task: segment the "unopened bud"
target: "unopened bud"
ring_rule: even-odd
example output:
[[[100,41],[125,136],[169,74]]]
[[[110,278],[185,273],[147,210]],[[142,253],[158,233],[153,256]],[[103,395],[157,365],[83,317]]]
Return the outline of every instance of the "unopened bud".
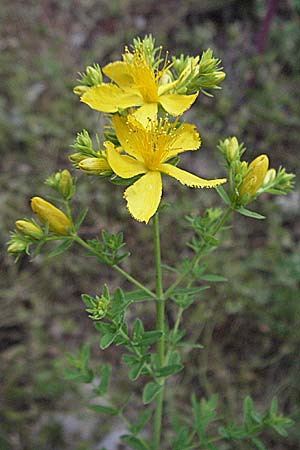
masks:
[[[268,157],[265,155],[260,155],[251,162],[248,167],[248,172],[243,181],[239,189],[240,198],[242,199],[248,193],[248,199],[251,199],[259,189],[263,182],[267,172],[269,163]]]
[[[77,152],[75,153],[74,153],[69,156],[69,160],[74,164],[77,164],[81,161],[85,159],[86,159],[86,155],[81,154],[83,153]]]
[[[73,93],[78,96],[81,97],[89,88],[88,86],[78,85],[73,88]]]
[[[97,64],[95,67],[89,66],[86,69],[86,73],[90,81],[90,84],[93,85],[97,85],[102,83],[102,75],[100,67]]]
[[[15,223],[17,230],[21,233],[34,239],[38,240],[43,237],[43,232],[41,228],[39,226],[32,222],[28,220],[17,220]]]
[[[67,169],[64,169],[60,174],[58,186],[60,192],[64,198],[70,200],[72,197],[74,193],[74,186],[72,177],[70,173]]]
[[[34,197],[31,201],[31,207],[33,211],[38,217],[40,221],[44,224],[48,223],[50,230],[58,234],[63,235],[68,235],[68,229],[71,228],[71,223],[68,217],[61,211],[52,204],[39,197]]]
[[[7,252],[13,254],[21,253],[26,250],[27,244],[26,242],[19,241],[15,241],[11,243],[10,243],[7,249]]]
[[[239,155],[239,146],[238,141],[236,137],[231,137],[233,138],[227,138],[224,142],[224,143],[226,146],[226,155],[228,162],[231,162],[235,160]]]
[[[270,184],[275,180],[276,176],[276,170],[272,168],[273,169],[269,169],[267,172],[263,182],[263,186],[266,186]]]
[[[86,173],[93,175],[101,175],[105,173],[106,172],[111,172],[111,169],[106,159],[107,158],[86,158],[79,162],[78,166],[79,168],[80,169]]]
[[[222,82],[225,78],[226,77],[226,73],[225,72],[219,71],[220,72],[215,72],[214,75],[214,79],[216,84],[218,84]]]

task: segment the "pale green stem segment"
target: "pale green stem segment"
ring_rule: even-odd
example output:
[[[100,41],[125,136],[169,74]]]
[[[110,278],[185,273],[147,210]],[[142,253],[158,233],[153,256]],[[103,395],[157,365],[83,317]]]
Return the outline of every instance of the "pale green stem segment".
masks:
[[[153,218],[153,227],[154,249],[155,270],[156,280],[156,329],[163,332],[157,343],[157,352],[159,365],[161,368],[164,364],[165,354],[164,342],[165,342],[164,330],[165,330],[164,324],[165,320],[165,303],[163,291],[162,278],[161,255],[160,243],[159,224],[158,213],[156,213]],[[154,421],[154,425],[153,442],[155,450],[159,450],[160,448],[161,433],[163,410],[164,388],[164,381],[162,381],[162,387],[156,399],[156,403]]]
[[[151,291],[141,283],[116,264],[111,266],[118,272],[118,273],[122,275],[130,282],[138,288],[142,290],[146,293],[151,297],[155,299],[156,299],[157,296]],[[79,244],[86,249],[91,253],[98,257],[100,256],[96,250],[95,250],[86,242],[77,235],[74,235],[73,239]]]

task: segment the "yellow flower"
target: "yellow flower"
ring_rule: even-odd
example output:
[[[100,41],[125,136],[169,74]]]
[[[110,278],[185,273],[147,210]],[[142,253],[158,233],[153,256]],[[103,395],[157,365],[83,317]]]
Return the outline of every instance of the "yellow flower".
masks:
[[[185,151],[198,149],[200,145],[200,137],[192,124],[180,124],[176,123],[170,124],[167,120],[149,121],[147,127],[142,126],[132,115],[125,118],[115,115],[113,119],[113,125],[118,139],[123,149],[126,154],[121,154],[110,141],[105,143],[108,162],[113,171],[122,178],[129,178],[139,175],[143,176],[125,190],[124,196],[127,201],[127,206],[130,213],[136,220],[148,222],[155,213],[159,205],[162,193],[162,185],[161,172],[175,178],[181,183],[190,187],[214,187],[226,181],[225,179],[205,180],[167,163],[168,160]]]
[[[241,199],[247,194],[246,202],[250,201],[254,196],[263,183],[268,170],[269,162],[267,155],[262,154],[256,158],[249,164],[246,176],[245,176],[239,189],[239,194]]]
[[[174,93],[170,93],[176,86],[185,74],[184,72],[177,80],[172,82],[168,74],[168,68],[165,63],[162,69],[154,69],[151,63],[148,61],[142,48],[138,48],[131,54],[128,50],[123,56],[123,61],[117,61],[109,64],[103,68],[103,73],[109,77],[115,84],[102,84],[92,87],[82,95],[81,101],[87,104],[92,108],[102,112],[113,113],[118,112],[119,109],[126,109],[130,107],[139,107],[133,115],[145,126],[148,119],[155,119],[158,109],[158,105],[162,106],[166,112],[173,116],[178,116],[182,114],[193,104],[197,97],[198,93],[191,95],[183,95]]]
[[[61,211],[52,204],[39,197],[33,197],[31,200],[31,207],[33,211],[38,217],[40,221],[44,224],[48,223],[50,230],[58,234],[63,235],[68,235],[68,230],[71,226],[71,223],[68,217]]]

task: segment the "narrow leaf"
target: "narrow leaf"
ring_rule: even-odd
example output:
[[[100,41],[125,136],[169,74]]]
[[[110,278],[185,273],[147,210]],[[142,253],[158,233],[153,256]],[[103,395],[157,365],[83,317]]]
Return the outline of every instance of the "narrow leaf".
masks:
[[[88,407],[89,409],[98,413],[101,413],[114,416],[114,415],[118,415],[119,411],[115,408],[104,405],[89,405]]]
[[[171,364],[173,365],[169,365],[162,367],[155,372],[156,376],[159,377],[166,377],[176,373],[182,370],[183,368],[184,367],[180,364]]]
[[[226,205],[230,205],[230,199],[226,192],[222,186],[218,186],[214,189],[216,190],[218,194],[222,199],[225,203]]]
[[[131,368],[128,374],[129,379],[134,381],[135,380],[139,377],[144,367],[144,363],[143,361],[141,362],[135,363]]]
[[[224,277],[219,275],[211,274],[204,274],[200,276],[199,279],[211,282],[224,282],[228,281],[227,278]]]
[[[73,240],[71,239],[67,239],[69,240],[65,240],[60,244],[52,251],[48,254],[48,257],[54,257],[62,253],[71,247]]]
[[[140,343],[143,345],[150,345],[155,343],[161,337],[163,333],[161,331],[155,330],[153,331],[149,331],[144,333],[143,337],[141,338]]]
[[[267,450],[267,449],[259,438],[255,437],[254,436],[251,440],[251,442],[255,445],[258,450]]]
[[[266,217],[260,214],[249,210],[243,207],[238,207],[240,208],[236,208],[236,211],[245,216],[250,217],[255,219],[259,219],[261,220],[266,218]]]
[[[98,387],[96,389],[96,393],[100,396],[104,395],[107,391],[110,377],[111,371],[111,366],[108,364],[103,364],[101,368],[100,378],[100,382]]]
[[[137,290],[133,290],[126,293],[124,295],[126,302],[127,303],[143,302],[144,301],[151,300],[153,299],[146,294],[143,290],[139,289]]]
[[[103,350],[109,347],[113,342],[115,340],[116,334],[108,333],[103,336],[100,341],[100,348]]]
[[[145,442],[135,436],[131,435],[124,435],[122,436],[121,437],[121,441],[127,444],[129,444],[132,449],[137,450],[149,450],[149,446],[145,444]]]
[[[84,220],[88,212],[88,208],[87,208],[83,210],[78,217],[76,221],[76,222],[75,226],[77,230],[80,227]]]
[[[143,403],[146,404],[150,403],[159,393],[161,391],[162,387],[160,384],[154,382],[150,382],[146,384],[143,391]]]

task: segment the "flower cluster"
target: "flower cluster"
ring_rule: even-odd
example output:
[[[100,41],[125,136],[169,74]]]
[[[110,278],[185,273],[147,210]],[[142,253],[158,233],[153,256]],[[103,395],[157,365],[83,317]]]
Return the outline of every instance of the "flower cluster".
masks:
[[[230,202],[233,206],[238,208],[246,205],[252,201],[261,194],[265,192],[272,194],[279,194],[284,195],[290,192],[293,188],[295,175],[290,173],[286,173],[285,169],[280,167],[278,171],[274,169],[269,169],[269,159],[267,155],[263,154],[258,156],[251,162],[241,161],[241,156],[245,153],[246,149],[242,143],[240,145],[236,137],[232,137],[220,142],[218,148],[223,155],[226,161],[229,175],[229,194]]]
[[[216,89],[225,76],[220,67],[220,61],[214,58],[210,49],[200,57],[187,57],[173,58],[172,63],[168,59],[168,53],[163,57],[161,47],[156,48],[152,37],[146,37],[142,40],[136,39],[131,49],[126,48],[121,61],[112,62],[101,69],[97,66],[87,68],[85,74],[81,74],[81,84],[74,89],[75,93],[80,95],[81,101],[97,111],[108,113],[111,121],[111,132],[106,134],[107,140],[96,151],[87,131],[78,134],[74,147],[77,151],[69,157],[76,167],[87,174],[108,176],[113,180],[117,178],[128,180],[129,187],[125,190],[124,194],[129,212],[136,220],[148,223],[158,209],[162,194],[162,175],[171,176],[186,186],[201,188],[212,188],[224,183],[227,179],[206,180],[177,167],[178,155],[185,151],[196,150],[200,147],[201,141],[194,125],[181,121],[180,117],[196,100],[201,90],[208,89]],[[109,78],[111,82],[103,82],[102,73]]]
[[[87,67],[85,72],[80,74],[79,84],[74,89],[74,93],[80,97],[81,101],[96,110],[106,114],[109,124],[105,129],[103,142],[97,134],[94,142],[86,129],[78,133],[73,146],[75,152],[68,156],[74,167],[89,175],[97,176],[117,184],[127,185],[124,195],[129,213],[138,221],[148,223],[158,210],[162,195],[162,179],[166,174],[184,185],[195,188],[216,188],[220,196],[231,209],[252,217],[263,218],[259,214],[246,210],[245,206],[264,192],[272,194],[287,194],[293,187],[294,174],[288,174],[282,166],[277,170],[269,168],[269,158],[264,154],[257,157],[249,164],[241,159],[246,149],[234,136],[220,142],[218,147],[226,161],[228,176],[228,193],[221,185],[227,181],[223,178],[207,180],[177,167],[182,152],[199,150],[201,140],[195,125],[182,121],[182,114],[189,109],[201,93],[211,96],[210,90],[217,89],[225,77],[220,60],[214,57],[210,49],[195,57],[180,55],[169,60],[168,51],[164,57],[162,47],[156,47],[154,39],[149,35],[142,39],[134,39],[133,45],[125,50],[121,60],[110,63],[102,68],[97,64]],[[63,170],[49,177],[45,183],[61,197],[56,199],[64,205],[64,212],[43,198],[35,197],[31,200],[31,208],[41,224],[32,219],[19,219],[8,243],[8,252],[18,256],[24,252],[29,253],[30,246],[35,243],[38,250],[47,240],[63,240],[59,252],[70,246],[77,230],[85,216],[86,210],[79,215],[77,221],[73,223],[69,204],[75,192],[74,180],[68,170]],[[104,260],[116,260],[109,254]]]

